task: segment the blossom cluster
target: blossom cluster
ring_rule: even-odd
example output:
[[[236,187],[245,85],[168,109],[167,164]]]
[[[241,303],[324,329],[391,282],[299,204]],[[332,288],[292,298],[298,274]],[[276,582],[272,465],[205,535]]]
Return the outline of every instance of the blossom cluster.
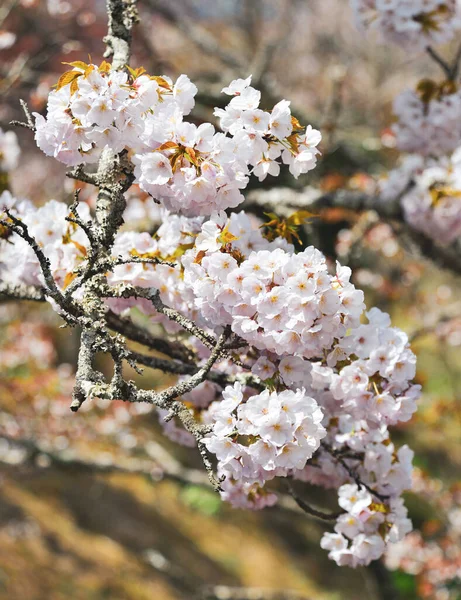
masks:
[[[453,38],[457,30],[461,28],[461,10],[458,0],[350,0],[358,26],[363,29],[374,29],[378,31],[384,41],[398,44],[407,49],[414,51],[422,50],[427,46],[446,42]]]
[[[419,156],[410,155],[405,158],[400,166],[390,172],[389,177],[380,182],[381,197],[385,202],[400,197],[405,219],[411,226],[427,235],[442,245],[449,244],[461,236],[461,153],[459,149],[453,153],[450,159],[426,160]]]
[[[168,213],[153,237],[146,233],[130,231],[119,233],[116,237],[112,252],[113,256],[127,260],[131,257],[149,258],[172,262],[176,262],[178,258],[192,250],[213,247],[217,253],[223,243],[215,238],[234,239],[234,248],[243,255],[248,255],[252,249],[275,247],[281,245],[287,248],[293,248],[282,239],[272,243],[263,237],[260,229],[252,227],[250,217],[243,212],[231,214],[228,220],[224,214],[215,216],[205,222],[203,217],[189,218]],[[115,266],[108,280],[111,285],[129,284],[141,287],[158,289],[163,302],[194,319],[202,326],[210,326],[211,322],[204,318],[203,310],[199,306],[182,264],[184,258],[174,266],[163,264],[138,264],[132,263]],[[135,305],[151,317],[156,317],[156,311],[147,299],[107,299],[108,303],[114,311],[120,313]],[[175,328],[175,324],[158,317],[166,326]],[[222,233],[219,222],[226,222],[226,232]]]
[[[301,128],[284,99],[270,111],[260,109],[261,93],[251,86],[251,78],[235,80],[222,91],[231,97],[227,107],[215,111],[223,131],[217,132],[209,122],[198,126],[184,120],[192,109],[197,89],[184,74],[175,82],[165,77],[149,77],[143,70],[113,71],[106,62],[99,67],[77,62],[62,77],[49,97],[47,118],[36,115],[36,140],[41,150],[68,165],[97,162],[105,151],[124,153],[133,166],[136,184],[164,205],[161,224],[154,234],[123,229],[116,234],[105,272],[109,290],[105,303],[116,314],[138,309],[173,333],[181,328],[158,313],[148,293],[140,297],[122,292],[132,287],[158,292],[163,303],[185,315],[215,338],[227,325],[241,344],[237,358],[227,351],[214,365],[220,377],[205,382],[180,398],[209,433],[201,440],[216,461],[222,497],[236,507],[259,509],[277,502],[275,479],[285,477],[337,489],[340,511],[333,534],[325,534],[322,545],[338,564],[363,565],[381,556],[387,543],[401,539],[411,528],[401,495],[410,485],[412,452],[405,446],[397,450],[389,437],[389,426],[411,419],[421,388],[411,383],[415,375],[415,359],[404,332],[392,327],[388,315],[374,308],[365,313],[364,294],[351,283],[351,270],[338,264],[333,274],[324,255],[311,245],[299,253],[284,236],[272,236],[244,211],[227,216],[224,210],[238,205],[251,174],[261,179],[278,173],[283,162],[295,178],[314,168],[321,134],[310,127]],[[39,209],[4,192],[0,202],[21,219],[43,252],[58,286],[64,290],[75,280],[77,268],[87,260],[89,242],[83,230],[67,220],[69,208],[64,204],[52,200]],[[39,264],[31,248],[16,233],[1,241],[0,275],[6,283],[43,285]],[[158,410],[165,434],[179,443],[192,446],[196,440],[175,419]],[[187,340],[203,366],[211,351],[195,339]],[[72,290],[76,301],[85,291],[83,277]],[[87,203],[77,208],[83,221],[91,218]]]
[[[400,494],[405,489],[411,487],[411,461],[414,453],[406,446],[402,446],[396,454],[393,444],[370,444],[365,454],[364,464],[362,468],[363,476],[372,479],[372,475],[379,478],[381,486],[393,492],[382,501],[374,494],[371,487],[360,486],[355,483],[346,483],[340,486],[338,492],[338,503],[344,512],[337,518],[333,533],[325,533],[321,541],[321,547],[329,551],[329,557],[341,566],[349,566],[366,565],[382,556],[387,546],[403,539],[405,535],[411,531],[412,525]]]
[[[410,528],[400,495],[410,485],[411,453],[406,447],[396,451],[390,440],[388,426],[408,420],[415,410],[420,388],[410,383],[415,374],[415,359],[404,333],[392,327],[388,316],[375,308],[366,313],[368,323],[360,321],[364,311],[363,294],[350,283],[350,269],[338,265],[336,273],[330,276],[324,256],[312,247],[296,254],[292,246],[282,238],[270,242],[245,213],[215,214],[208,220],[170,215],[154,235],[129,231],[118,233],[112,252],[114,259],[124,259],[108,273],[108,283],[115,288],[130,285],[160,290],[162,300],[212,332],[217,332],[227,324],[249,345],[240,356],[260,384],[240,383],[243,368],[221,359],[216,367],[238,380],[226,388],[207,382],[183,398],[198,419],[212,427],[206,442],[208,450],[217,457],[218,472],[225,477],[222,495],[235,506],[257,508],[276,502],[277,496],[265,485],[274,478],[288,476],[322,486],[340,486],[339,502],[342,509],[344,487],[359,477],[363,486],[356,492],[368,501],[361,512],[354,506],[348,518],[359,517],[358,543],[343,530],[344,514],[338,520],[336,537],[325,536],[323,544],[339,564],[365,564],[382,553],[385,543],[399,539]],[[12,207],[26,223],[50,261],[52,273],[63,288],[72,280],[73,269],[85,258],[87,241],[83,233],[64,220],[69,208],[53,200],[38,210],[27,204],[13,203]],[[39,266],[24,243],[15,235],[2,254],[2,279],[35,284],[40,281]],[[155,319],[160,319],[149,299],[107,298],[108,305],[118,313],[136,306]],[[164,433],[189,446],[193,441],[171,420]],[[130,258],[174,260],[176,265],[130,262]],[[198,354],[204,362],[210,353],[202,347]],[[81,206],[81,217],[88,218],[87,207]]]
[[[403,160],[401,166],[390,173],[386,181],[379,184],[382,199],[396,201],[400,198],[405,219],[414,228],[421,231],[439,243],[447,244],[458,238],[461,232],[461,209],[458,197],[458,149],[461,143],[461,93],[455,76],[450,76],[450,66],[434,56],[444,68],[447,78],[440,84],[427,78],[420,81],[415,90],[406,90],[395,99],[393,109],[396,119],[392,127],[398,150],[412,154]],[[448,2],[437,0],[351,0],[358,22],[364,27],[372,27],[379,30],[385,40],[399,44],[407,48],[426,49],[432,44],[448,41],[461,26],[461,4],[456,0]]]
[[[4,191],[0,196],[0,217],[7,217],[2,211],[6,208],[22,220],[48,259],[50,268],[57,285],[63,289],[72,281],[74,269],[86,259],[87,254],[88,240],[85,233],[76,225],[65,220],[69,214],[69,210],[65,203],[52,200],[37,209],[29,200],[19,200],[13,197],[10,192]],[[40,286],[44,284],[43,276],[40,265],[33,250],[29,244],[17,234],[12,234],[8,239],[0,240],[0,275],[3,282],[15,285],[22,284]],[[79,216],[88,220],[90,213],[88,205],[82,203],[79,207]]]
[[[260,508],[274,501],[273,494],[262,493],[261,489],[265,482],[276,477],[286,476],[294,469],[303,469],[318,447],[326,432],[322,424],[323,413],[314,399],[306,395],[305,390],[274,392],[265,389],[261,394],[251,395],[244,403],[244,390],[239,382],[225,388],[219,401],[212,403],[204,416],[204,421],[213,423],[213,431],[205,440],[207,449],[218,458],[218,472],[225,477],[223,497],[237,506],[243,507]],[[255,496],[250,495],[251,490]]]
[[[406,90],[395,99],[393,107],[397,122],[393,125],[397,146],[401,151],[419,154],[428,157],[439,157],[453,152],[461,143],[461,92],[451,86],[446,90],[438,88],[433,82],[424,81],[419,84],[417,91]]]
[[[72,70],[65,73],[49,96],[46,118],[36,113],[36,142],[43,152],[70,166],[97,162],[106,147],[116,154],[124,150],[129,152],[133,163],[136,180],[140,187],[171,210],[190,216],[210,214],[214,211],[235,207],[243,201],[241,190],[246,187],[252,173],[262,181],[268,174],[279,175],[280,162],[287,164],[294,178],[315,168],[321,134],[308,125],[305,129],[292,117],[289,102],[283,99],[270,112],[260,109],[261,92],[250,86],[251,78],[235,80],[222,91],[232,97],[225,109],[216,109],[215,114],[220,120],[222,131],[218,133],[210,122],[198,126],[184,119],[193,109],[197,87],[183,74],[174,82],[168,77],[148,76],[143,69],[116,72],[105,62],[99,67],[75,61]]]
[[[396,454],[389,440],[388,426],[409,419],[415,410],[421,387],[409,383],[415,374],[415,357],[409,348],[407,335],[391,326],[389,317],[376,308],[367,312],[368,324],[360,324],[360,317],[363,311],[363,297],[349,282],[350,271],[339,266],[336,276],[329,275],[322,255],[302,252],[296,255],[288,249],[253,250],[246,255],[233,246],[240,240],[232,240],[232,228],[222,215],[206,222],[207,236],[203,232],[196,241],[196,247],[186,252],[183,258],[184,278],[194,290],[196,306],[211,323],[228,324],[253,347],[253,373],[269,385],[276,385],[278,392],[285,389],[309,399],[298,407],[300,421],[303,417],[303,406],[315,402],[324,415],[322,423],[327,431],[326,441],[332,449],[348,447],[351,452],[363,453],[363,464],[359,469],[362,480],[381,497],[387,497],[385,507],[370,494],[369,525],[361,531],[363,543],[357,551],[343,542],[341,559],[337,553],[331,556],[342,564],[365,564],[377,556],[378,552],[372,542],[379,533],[379,527],[384,521],[389,530],[383,540],[399,539],[410,527],[400,497],[401,491],[410,486],[411,454],[403,448]],[[286,286],[285,276],[293,277],[286,265],[297,257],[295,272],[300,281],[311,282],[321,275],[324,279],[322,287],[312,286],[307,297],[313,308],[328,288],[336,294],[335,311],[330,311],[327,304],[321,303],[318,318],[326,335],[313,346],[312,335],[285,336],[276,347],[268,343],[270,317],[247,331],[239,328],[240,316],[229,309],[240,302],[251,307],[243,316],[248,320],[259,319],[259,302],[263,308],[269,303],[275,289]],[[315,466],[308,463],[303,469],[292,465],[292,477],[324,485],[341,485],[351,477],[344,465],[326,452],[315,455]],[[249,483],[247,470],[243,478],[227,477],[223,496],[238,506],[249,506],[249,500],[256,507],[275,500],[261,491],[261,481]],[[238,271],[247,264],[251,266],[247,276],[255,277],[251,270],[262,271],[262,289],[241,301],[228,302],[221,286],[229,284],[234,294],[240,292],[233,271]],[[239,432],[239,415],[245,415],[244,427],[248,425],[247,411],[237,410],[236,422],[231,417],[229,434]],[[274,318],[283,312],[293,288],[287,288],[287,296],[274,312]],[[276,407],[271,415],[270,402],[265,404],[267,420],[280,418]],[[225,440],[224,446],[232,454],[236,451],[238,440]],[[214,255],[221,265],[209,273],[207,266]],[[209,449],[216,443],[220,452],[223,441],[212,437]],[[303,326],[314,327],[307,313]],[[379,556],[385,548],[383,543],[378,545]],[[243,459],[238,465],[255,465]],[[256,401],[251,396],[246,402],[253,405]],[[317,261],[306,262],[306,256],[312,259],[313,254]],[[223,418],[229,418],[229,411],[223,411]],[[206,310],[212,300],[213,311]],[[276,393],[273,402],[277,408],[278,402]],[[217,458],[226,461],[225,453]],[[352,299],[350,307],[344,298]],[[257,440],[257,429],[251,429]],[[379,516],[385,510],[386,520]],[[223,262],[231,266],[230,272]]]
[[[439,243],[448,245],[461,235],[460,169],[461,117],[461,94],[454,84],[444,84],[440,86],[429,80],[423,80],[416,91],[405,90],[394,102],[394,110],[398,120],[393,126],[398,148],[403,151],[412,153],[403,158],[399,167],[390,172],[387,178],[379,182],[380,196],[385,201],[393,201],[400,198],[405,219],[411,226],[427,235]]]
[[[222,497],[237,507],[260,508],[276,502],[276,496],[264,485],[275,477],[290,475],[296,479],[326,486],[340,486],[350,481],[350,475],[344,464],[357,473],[370,490],[367,512],[361,514],[360,543],[350,545],[342,530],[343,514],[337,522],[341,545],[331,556],[341,564],[365,564],[382,553],[387,542],[401,538],[411,527],[399,494],[410,485],[411,453],[406,447],[396,451],[389,438],[388,426],[409,420],[415,409],[421,387],[410,384],[415,372],[415,357],[409,348],[407,335],[391,326],[389,317],[375,308],[367,312],[368,323],[362,323],[363,297],[349,282],[350,270],[339,266],[336,275],[329,275],[324,257],[313,250],[294,254],[292,247],[282,239],[269,242],[244,213],[214,215],[206,222],[178,217],[163,225],[149,248],[163,248],[164,256],[174,256],[174,245],[184,253],[178,266],[153,265],[141,266],[137,275],[126,273],[126,265],[118,267],[117,284],[131,282],[148,287],[159,287],[164,300],[210,329],[229,324],[250,346],[244,360],[251,365],[252,373],[268,387],[264,392],[238,383],[225,389],[221,398],[219,385],[207,383],[185,397],[197,417],[214,427],[205,444],[218,459],[218,472],[224,477]],[[284,336],[275,347],[271,319],[263,313],[278,287],[287,292],[284,301],[276,306],[273,318],[277,322],[296,286],[286,285],[290,276],[312,286],[306,297],[326,335],[313,343],[312,334]],[[235,298],[245,287],[238,276],[242,269],[251,286],[259,276],[261,290],[241,300]],[[256,328],[240,328],[241,315],[232,311],[240,303],[250,306],[243,316],[248,322],[258,319]],[[166,433],[182,443],[192,443],[170,424]],[[337,298],[332,312],[320,298],[326,291]],[[333,454],[320,450],[318,444],[324,438]],[[236,368],[220,362],[218,368],[235,374]],[[341,449],[347,458],[338,462],[333,453]],[[297,436],[307,432],[309,445]],[[290,261],[295,260],[295,275],[290,273]],[[311,317],[302,326],[314,328]],[[358,459],[347,459],[348,452],[357,454]],[[326,548],[332,543],[328,535],[323,542]],[[357,298],[349,307],[344,298]],[[135,250],[127,246],[124,251],[127,256]]]
[[[282,248],[252,251],[246,259],[237,242],[227,253],[219,242],[220,231],[225,230],[226,216],[222,214],[206,223],[210,227],[214,223],[215,231],[206,242],[199,241],[194,248],[186,253],[182,260],[185,269],[184,281],[194,292],[197,307],[205,318],[215,325],[231,325],[233,331],[259,350],[266,350],[280,354],[298,354],[308,358],[321,356],[324,349],[330,348],[335,338],[342,338],[348,328],[356,325],[364,307],[363,294],[349,282],[350,270],[338,267],[335,277],[329,275],[324,255],[312,246],[297,254]],[[217,241],[217,247],[209,247]]]
[[[441,166],[436,166],[425,169],[421,175],[415,178],[415,184],[412,188],[402,199],[402,204],[406,220],[417,229],[425,233],[442,244],[449,244],[461,236],[461,167],[460,163],[454,163],[451,169]]]

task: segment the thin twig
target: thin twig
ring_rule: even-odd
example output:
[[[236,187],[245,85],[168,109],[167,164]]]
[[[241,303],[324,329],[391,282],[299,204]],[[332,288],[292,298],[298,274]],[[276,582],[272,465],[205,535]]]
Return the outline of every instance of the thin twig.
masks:
[[[458,77],[459,69],[461,61],[461,45],[460,45],[453,61],[451,68],[451,74],[450,79],[451,81],[455,81]]]
[[[154,257],[150,258],[138,257],[134,256],[129,258],[117,257],[119,258],[114,259],[111,266],[113,267],[121,265],[134,264],[138,263],[139,264],[164,265],[175,268],[178,264],[168,261],[166,261],[160,258]]]
[[[35,132],[36,128],[32,116],[26,102],[21,99],[20,102],[22,108],[26,117],[26,122],[24,122],[13,120],[9,124],[25,128]]]
[[[70,305],[65,300],[55,281],[51,271],[49,259],[45,255],[34,237],[30,235],[27,225],[11,213],[10,209],[4,209],[4,211],[11,221],[0,219],[0,224],[10,229],[27,242],[34,252],[39,263],[46,283],[46,293],[50,296],[64,309],[69,309]]]
[[[94,226],[91,220],[89,221],[85,221],[79,216],[78,211],[79,203],[80,205],[79,197],[81,190],[77,189],[74,193],[74,201],[69,209],[69,215],[65,218],[67,222],[73,223],[77,225],[83,230],[87,237],[91,245],[95,244]]]
[[[444,72],[448,79],[451,80],[452,74],[452,69],[448,63],[430,46],[426,47],[426,51],[431,58],[439,65]]]
[[[88,173],[83,169],[83,165],[79,165],[72,170],[67,172],[66,175],[67,177],[89,184],[97,186],[99,182],[96,174]]]
[[[287,479],[286,485],[288,492],[296,502],[299,507],[306,513],[312,516],[325,521],[335,521],[343,512],[343,511],[335,513],[326,513],[309,505],[304,499],[300,497],[293,487],[290,481]]]
[[[109,328],[121,334],[128,339],[167,356],[173,359],[179,360],[187,364],[195,364],[195,356],[191,349],[178,341],[173,342],[161,337],[154,336],[147,330],[136,325],[130,318],[117,315],[109,310],[104,317]]]

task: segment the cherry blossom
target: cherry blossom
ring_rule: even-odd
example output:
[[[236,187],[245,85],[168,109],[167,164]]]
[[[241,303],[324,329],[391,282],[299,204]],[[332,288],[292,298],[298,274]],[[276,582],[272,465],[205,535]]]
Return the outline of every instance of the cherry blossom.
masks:
[[[412,418],[421,390],[413,381],[417,364],[406,334],[391,324],[390,316],[374,307],[366,310],[363,292],[351,282],[352,270],[338,263],[332,267],[323,254],[312,245],[297,251],[285,237],[266,233],[259,220],[244,211],[227,211],[240,205],[252,175],[261,181],[287,167],[295,179],[316,167],[321,132],[300,124],[291,114],[290,102],[282,99],[269,111],[262,106],[261,92],[251,86],[251,77],[235,80],[221,90],[229,99],[227,106],[215,109],[220,131],[211,123],[196,124],[185,119],[193,109],[198,88],[183,74],[175,81],[165,76],[150,76],[142,69],[115,70],[105,61],[99,66],[76,61],[49,94],[46,117],[35,113],[36,143],[44,153],[71,167],[87,164],[89,179],[108,156],[120,161],[127,183],[128,207],[123,206],[127,227],[117,227],[99,260],[104,267],[99,278],[98,319],[107,314],[139,316],[183,340],[185,351],[196,354],[196,387],[180,387],[170,408],[180,406],[203,433],[196,437],[173,410],[159,402],[155,409],[165,435],[176,443],[200,449],[218,475],[220,496],[236,508],[259,509],[277,504],[281,478],[329,488],[339,507],[325,517],[334,523],[334,532],[323,535],[321,545],[338,564],[356,567],[380,558],[389,544],[397,543],[412,529],[401,494],[411,486],[413,452],[407,446],[397,447],[391,439],[389,428]],[[71,209],[64,203],[51,200],[39,208],[4,191],[0,199],[1,219],[18,218],[39,248],[59,292],[76,313],[92,294],[91,271],[95,249],[91,228],[81,224],[94,222],[87,202]],[[439,130],[435,136],[425,120],[434,125],[439,115],[457,107],[454,93],[441,100],[432,98],[433,110],[420,95],[408,96],[395,105],[401,117],[397,128],[401,146],[407,149],[405,122],[429,137],[424,157],[440,155],[451,148]],[[37,252],[16,231],[0,242],[0,274],[4,284],[42,286],[46,283]],[[421,178],[402,200],[406,217],[415,227],[420,197],[410,195],[438,192],[437,202],[450,213],[457,183],[455,169],[442,189],[429,180],[424,159],[405,168],[409,178]],[[437,25],[431,39],[449,35],[457,20],[449,4],[445,13],[435,1],[418,12],[396,10],[383,30],[390,31],[393,17],[403,40],[419,25],[419,15],[428,15]],[[14,137],[3,133],[0,139],[2,169],[9,170],[18,161]],[[148,213],[157,224],[149,231],[137,231],[129,216]],[[179,373],[179,384],[190,382],[190,365],[172,361],[171,373]],[[438,203],[425,212],[441,223],[437,236],[447,235]],[[116,337],[104,339],[115,356],[120,349]],[[227,335],[238,348],[210,343]],[[376,9],[384,13],[392,8],[391,3],[376,3]],[[102,395],[99,387],[88,380],[84,385]],[[451,212],[453,235],[459,230]],[[155,211],[140,207],[150,201]],[[186,336],[180,322],[188,324]]]
[[[443,43],[451,39],[461,26],[459,3],[455,0],[351,0],[352,9],[357,22],[360,28],[377,30],[385,42],[392,42],[414,51],[423,50],[427,45]]]
[[[48,98],[47,117],[36,114],[36,141],[42,151],[69,166],[97,162],[106,147],[116,154],[124,150],[132,154],[135,179],[142,189],[170,210],[190,216],[209,215],[214,211],[237,207],[244,200],[241,190],[247,187],[252,173],[262,181],[267,175],[278,176],[282,161],[296,178],[315,167],[321,135],[310,126],[302,127],[291,116],[290,103],[283,99],[270,112],[260,108],[261,93],[250,85],[251,78],[233,81],[223,92],[232,96],[226,109],[215,109],[222,131],[218,133],[210,122],[198,126],[184,120],[193,108],[197,87],[183,74],[174,82],[167,77],[148,76],[143,69],[129,73],[112,70],[106,62],[98,66],[75,62],[72,70],[64,74]]]
[[[403,160],[401,165],[391,172],[388,178],[381,181],[379,185],[383,201],[395,201],[399,196],[405,219],[411,226],[443,245],[450,244],[461,236],[461,154],[458,148],[449,159],[428,160],[418,156],[410,155]]]
[[[394,101],[394,111],[397,121],[393,127],[398,148],[402,151],[415,153],[427,157],[439,157],[451,153],[461,144],[461,93],[449,85],[445,88],[429,81],[422,81],[416,91],[408,90],[401,93]]]
[[[12,131],[3,131],[0,127],[0,172],[8,172],[13,170],[18,164],[20,154],[20,150],[16,134]]]

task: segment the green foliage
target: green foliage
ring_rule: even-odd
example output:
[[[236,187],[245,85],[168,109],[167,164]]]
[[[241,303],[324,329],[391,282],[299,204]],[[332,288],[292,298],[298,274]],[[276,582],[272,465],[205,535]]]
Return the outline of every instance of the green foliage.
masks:
[[[418,600],[419,597],[417,591],[416,580],[414,576],[399,570],[392,572],[392,578],[395,586],[405,600]]]
[[[209,516],[215,516],[220,510],[221,506],[221,502],[220,498],[217,494],[202,487],[191,485],[184,488],[181,493],[181,499],[187,506],[200,513]]]

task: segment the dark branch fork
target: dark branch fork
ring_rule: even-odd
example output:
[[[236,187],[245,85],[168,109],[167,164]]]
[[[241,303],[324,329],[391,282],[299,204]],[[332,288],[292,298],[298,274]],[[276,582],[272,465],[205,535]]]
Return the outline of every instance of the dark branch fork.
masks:
[[[459,46],[458,50],[451,64],[443,58],[429,45],[426,49],[427,54],[438,64],[443,71],[446,76],[448,81],[455,81],[458,76],[461,59],[461,46]]]

